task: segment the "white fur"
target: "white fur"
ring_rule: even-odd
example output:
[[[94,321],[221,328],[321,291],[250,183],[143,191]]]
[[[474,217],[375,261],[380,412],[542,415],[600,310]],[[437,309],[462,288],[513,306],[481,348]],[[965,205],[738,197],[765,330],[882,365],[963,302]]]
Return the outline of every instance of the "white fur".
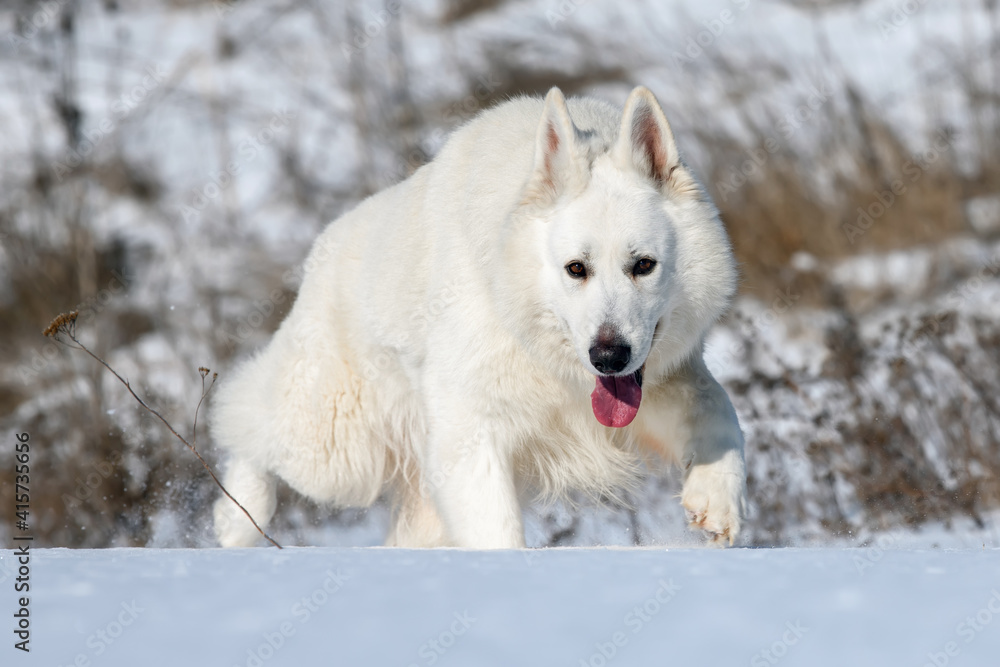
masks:
[[[565,100],[556,88],[544,99],[517,98],[486,112],[456,132],[436,159],[405,181],[365,201],[324,230],[311,251],[299,297],[270,344],[220,387],[212,417],[214,440],[230,454],[226,485],[263,525],[274,512],[274,475],[311,499],[340,505],[367,506],[386,490],[395,504],[395,519],[386,543],[399,546],[522,547],[521,503],[538,494],[556,498],[572,489],[608,495],[633,481],[641,448],[678,462],[687,469],[682,501],[692,520],[718,540],[736,538],[746,507],[742,433],[727,396],[701,363],[704,332],[724,310],[735,289],[736,271],[726,235],[712,203],[680,160],[666,119],[649,90],[636,88],[622,110],[592,99]],[[634,423],[618,430],[600,425],[590,407],[596,377],[587,352],[601,323],[612,323],[633,347],[628,374],[645,365],[642,403]],[[222,498],[216,508],[216,532],[223,546],[252,545],[259,535],[229,500]],[[585,251],[594,274],[583,281],[569,277],[564,266]],[[639,253],[657,260],[655,271],[638,279],[625,270]]]

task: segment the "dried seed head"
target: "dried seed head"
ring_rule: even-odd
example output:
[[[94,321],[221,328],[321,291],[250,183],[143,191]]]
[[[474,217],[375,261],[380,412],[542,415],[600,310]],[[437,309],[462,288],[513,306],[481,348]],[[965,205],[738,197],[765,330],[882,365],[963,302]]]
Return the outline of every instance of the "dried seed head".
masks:
[[[43,335],[47,337],[52,337],[61,332],[69,330],[75,322],[78,316],[78,311],[73,311],[58,315],[43,331]]]

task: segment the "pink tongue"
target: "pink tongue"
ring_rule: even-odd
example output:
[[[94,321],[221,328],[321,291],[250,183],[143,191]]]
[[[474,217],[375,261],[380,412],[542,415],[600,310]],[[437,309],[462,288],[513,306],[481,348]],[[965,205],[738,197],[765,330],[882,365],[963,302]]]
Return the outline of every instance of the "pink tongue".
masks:
[[[634,374],[626,376],[598,376],[595,389],[591,394],[593,412],[600,423],[606,426],[619,428],[626,426],[632,422],[635,417],[641,401],[642,391]]]

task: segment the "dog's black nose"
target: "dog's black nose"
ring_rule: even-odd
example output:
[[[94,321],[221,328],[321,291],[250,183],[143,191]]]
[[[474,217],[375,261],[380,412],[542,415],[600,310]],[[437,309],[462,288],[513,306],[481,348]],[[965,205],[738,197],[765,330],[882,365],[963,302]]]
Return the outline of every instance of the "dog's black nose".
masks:
[[[603,374],[617,373],[621,371],[628,365],[631,355],[631,350],[629,345],[613,344],[605,344],[599,343],[590,348],[589,353],[591,362],[598,371]]]

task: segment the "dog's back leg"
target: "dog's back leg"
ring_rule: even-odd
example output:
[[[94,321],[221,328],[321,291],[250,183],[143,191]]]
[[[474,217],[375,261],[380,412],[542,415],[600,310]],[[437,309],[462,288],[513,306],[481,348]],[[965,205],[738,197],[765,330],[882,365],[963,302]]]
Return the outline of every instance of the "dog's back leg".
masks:
[[[224,485],[231,495],[242,504],[262,529],[266,527],[276,510],[276,480],[270,472],[257,468],[247,461],[237,458],[232,458],[224,477]],[[214,530],[219,543],[224,547],[252,547],[262,536],[236,504],[223,495],[214,505]]]
[[[394,489],[393,496],[394,512],[390,529],[385,542],[386,546],[413,548],[450,546],[450,542],[439,514],[429,492],[421,488],[413,482],[403,481]]]

